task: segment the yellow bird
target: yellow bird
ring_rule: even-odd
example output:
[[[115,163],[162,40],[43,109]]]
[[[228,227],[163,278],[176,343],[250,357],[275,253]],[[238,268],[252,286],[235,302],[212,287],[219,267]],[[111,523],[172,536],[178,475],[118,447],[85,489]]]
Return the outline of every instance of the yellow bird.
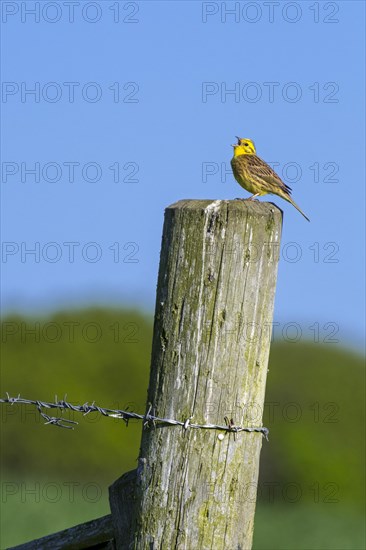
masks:
[[[237,137],[239,143],[232,145],[234,148],[234,155],[231,161],[232,170],[235,178],[242,187],[253,195],[246,200],[252,200],[256,197],[268,194],[274,194],[279,196],[289,202],[309,221],[310,221],[291,197],[291,188],[285,184],[275,172],[267,163],[257,156],[255,146],[252,140],[245,138],[244,139]]]

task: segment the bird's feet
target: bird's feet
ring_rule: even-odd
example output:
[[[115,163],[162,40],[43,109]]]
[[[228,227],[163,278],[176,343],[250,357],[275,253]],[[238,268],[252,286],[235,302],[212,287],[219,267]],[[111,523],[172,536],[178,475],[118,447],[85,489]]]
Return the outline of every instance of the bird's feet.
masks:
[[[248,201],[257,201],[259,200],[253,197],[244,198],[240,197],[241,198],[236,198],[233,200]]]

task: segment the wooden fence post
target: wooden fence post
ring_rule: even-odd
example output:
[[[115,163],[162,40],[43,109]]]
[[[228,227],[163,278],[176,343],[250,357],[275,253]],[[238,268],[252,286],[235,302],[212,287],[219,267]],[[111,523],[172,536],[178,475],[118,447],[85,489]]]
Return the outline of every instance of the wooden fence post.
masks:
[[[158,281],[148,402],[152,404],[152,412],[157,416],[195,423],[225,424],[224,416],[242,426],[261,426],[269,351],[282,219],[281,211],[271,203],[240,201],[181,200],[166,209]],[[117,548],[184,550],[246,550],[251,549],[262,433],[241,432],[236,434],[205,429],[183,428],[179,426],[154,426],[150,423],[143,431],[137,473],[134,479],[134,496],[128,509],[131,538],[126,541],[126,528]]]

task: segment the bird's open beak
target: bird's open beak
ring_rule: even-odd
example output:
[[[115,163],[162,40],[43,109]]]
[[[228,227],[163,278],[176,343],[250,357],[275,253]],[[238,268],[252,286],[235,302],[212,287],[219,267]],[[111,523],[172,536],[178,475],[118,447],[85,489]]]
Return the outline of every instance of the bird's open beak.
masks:
[[[238,144],[240,144],[241,138],[237,136],[235,136],[238,141]]]

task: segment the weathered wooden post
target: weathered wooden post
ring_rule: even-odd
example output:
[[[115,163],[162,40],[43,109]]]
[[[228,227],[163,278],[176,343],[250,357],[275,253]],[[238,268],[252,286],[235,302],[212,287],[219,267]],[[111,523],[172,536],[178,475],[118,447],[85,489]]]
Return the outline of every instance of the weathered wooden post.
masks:
[[[166,208],[158,282],[148,402],[156,416],[201,424],[207,423],[224,424],[224,416],[242,426],[261,426],[269,351],[282,217],[280,210],[272,204],[247,201],[182,200]],[[175,426],[154,426],[150,422],[143,432],[137,473],[128,479],[124,476],[111,489],[111,505],[118,548],[151,549],[250,550],[252,541],[258,471],[262,434],[242,432],[234,434],[214,430]],[[121,517],[123,529],[118,528],[118,510],[122,510]]]

